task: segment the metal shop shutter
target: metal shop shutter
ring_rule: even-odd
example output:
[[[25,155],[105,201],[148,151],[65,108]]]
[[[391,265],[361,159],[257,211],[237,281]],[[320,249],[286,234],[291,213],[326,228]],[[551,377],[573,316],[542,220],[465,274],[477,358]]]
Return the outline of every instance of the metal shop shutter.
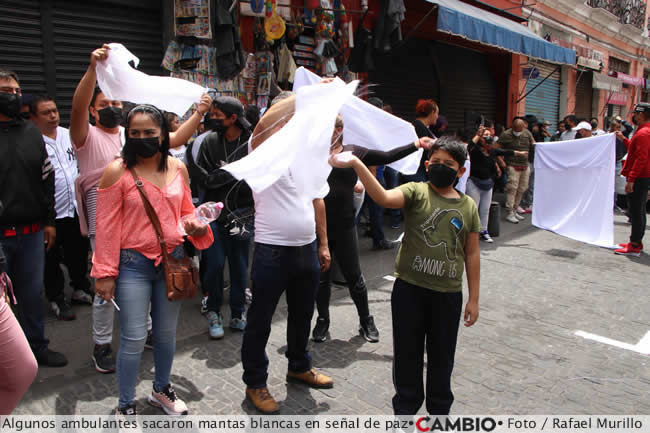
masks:
[[[559,69],[555,72],[556,66],[548,63],[541,63],[534,65],[540,72],[538,78],[527,80],[526,92],[533,91],[527,95],[525,99],[526,106],[525,113],[535,115],[541,123],[545,120],[551,123],[548,131],[555,131],[557,127],[557,123],[559,114],[560,80],[560,74]],[[545,81],[542,80],[547,77]]]
[[[132,2],[128,5],[121,2],[88,2],[56,0],[53,6],[52,14],[56,67],[56,80],[57,100],[61,116],[62,124],[68,124],[71,104],[75,88],[88,67],[90,52],[105,43],[115,42],[123,44],[141,60],[138,69],[148,74],[163,75],[164,73],[160,66],[164,53],[162,38],[162,22],[160,2],[154,1],[144,1]]]
[[[12,70],[18,74],[21,87],[24,93],[46,93],[46,85],[43,58],[43,49],[39,1],[27,0],[3,1],[0,5],[0,51],[0,67]]]
[[[369,83],[368,96],[376,96],[382,99],[384,103],[392,106],[395,115],[408,121],[414,120],[416,104],[419,99],[432,99],[439,103],[439,81],[429,53],[429,41],[411,40],[403,47],[387,55],[374,57],[376,70],[369,73]]]
[[[578,119],[583,118],[589,120],[592,116],[592,102],[593,98],[592,77],[592,72],[583,71],[585,72],[578,72],[578,80],[576,86],[576,92],[575,114]]]
[[[449,124],[449,130],[465,127],[465,112],[474,112],[482,114],[485,118],[494,121],[496,117],[497,105],[496,83],[488,63],[488,58],[486,54],[459,47],[441,43],[437,43],[434,47],[434,54],[440,73],[440,114],[447,117]]]

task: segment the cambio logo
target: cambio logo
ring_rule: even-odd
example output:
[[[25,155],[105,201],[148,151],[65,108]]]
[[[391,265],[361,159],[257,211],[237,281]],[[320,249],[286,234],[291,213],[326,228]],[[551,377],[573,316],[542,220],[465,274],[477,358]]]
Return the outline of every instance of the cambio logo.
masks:
[[[478,417],[474,418],[459,417],[454,420],[448,417],[422,417],[417,420],[415,424],[419,432],[444,431],[473,432],[481,432],[479,431],[489,432],[493,431],[496,427],[498,423],[494,419],[489,417],[485,418]]]

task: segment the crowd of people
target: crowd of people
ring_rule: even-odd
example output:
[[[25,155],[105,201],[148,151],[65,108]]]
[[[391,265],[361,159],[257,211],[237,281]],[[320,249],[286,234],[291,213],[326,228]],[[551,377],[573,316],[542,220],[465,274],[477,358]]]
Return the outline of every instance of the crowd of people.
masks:
[[[231,97],[203,97],[186,121],[144,103],[125,112],[123,102],[109,99],[97,86],[96,66],[111,54],[107,45],[91,53],[90,63],[73,96],[69,130],[61,126],[56,100],[41,94],[22,101],[19,77],[9,70],[0,72],[0,283],[0,414],[10,414],[36,376],[38,366],[61,367],[68,363],[64,354],[50,349],[44,326],[43,287],[51,310],[62,320],[76,319],[69,302],[92,305],[93,362],[98,373],[118,373],[118,414],[136,415],[135,390],[143,349],[153,349],[155,375],[148,401],[172,416],[190,412],[170,382],[181,302],[168,300],[162,257],[200,257],[199,278],[204,295],[203,310],[211,340],[224,337],[223,303],[226,259],[229,265],[230,331],[243,333],[241,355],[246,396],[261,413],[277,413],[280,407],[267,388],[269,359],[265,353],[274,314],[283,292],[287,303],[287,380],[318,388],[332,388],[334,380],[313,368],[307,341],[326,342],[330,333],[331,259],[337,262],[359,316],[359,334],[372,344],[381,338],[371,313],[359,255],[358,226],[361,201],[354,196],[364,194],[375,249],[393,249],[398,242],[386,240],[382,227],[383,209],[389,209],[393,228],[404,224],[404,236],[395,262],[395,281],[391,298],[394,357],[395,414],[416,414],[424,401],[429,414],[448,414],[453,402],[451,377],[461,315],[465,326],[472,326],[479,317],[480,258],[479,240],[490,243],[489,216],[494,188],[505,188],[506,222],[519,223],[531,209],[535,142],[573,139],[602,133],[595,118],[588,122],[567,115],[553,135],[548,124],[531,116],[517,117],[508,129],[484,119],[474,127],[452,132],[434,100],[418,100],[413,123],[418,139],[412,143],[398,143],[388,152],[342,143],[346,125],[339,115],[332,133],[329,160],[332,169],[325,186],[311,197],[300,194],[290,169],[267,189],[257,193],[222,168],[247,156],[287,124],[297,105],[293,92],[281,92],[263,114]],[[641,253],[649,174],[650,105],[639,104],[634,115],[636,130],[620,118],[611,120],[610,131],[617,133],[617,162],[617,168],[627,179],[632,236],[616,253]],[[221,202],[225,207],[217,219],[207,224],[185,217],[194,215],[196,203]],[[407,177],[387,165],[423,149],[417,172]],[[120,331],[117,356],[113,354],[113,320],[117,309]],[[65,297],[64,263],[73,289],[70,301]],[[469,295],[463,312],[462,280],[466,270]],[[390,112],[378,97],[368,102]],[[426,389],[423,379],[425,349],[427,353]],[[88,274],[88,250],[92,251],[92,269]],[[312,329],[314,309],[318,315]]]

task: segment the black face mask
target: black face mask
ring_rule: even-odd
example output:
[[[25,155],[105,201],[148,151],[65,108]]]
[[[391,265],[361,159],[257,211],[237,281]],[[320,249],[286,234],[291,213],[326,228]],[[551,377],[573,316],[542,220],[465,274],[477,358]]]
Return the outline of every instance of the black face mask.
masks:
[[[144,158],[150,158],[160,151],[159,137],[137,138],[128,137],[126,139],[123,151],[127,158],[137,156]]]
[[[204,130],[207,131],[214,131],[215,125],[215,119],[210,118],[210,117],[209,113],[204,116],[203,126],[204,124]]]
[[[457,171],[443,164],[432,164],[428,166],[427,174],[429,181],[435,186],[439,188],[445,188],[453,184],[457,177]]]
[[[123,113],[122,108],[109,106],[102,109],[98,110],[99,118],[99,122],[103,127],[108,128],[114,128],[120,125],[123,119]]]
[[[4,92],[0,92],[0,113],[8,117],[13,118],[17,118],[20,114],[20,110],[22,106],[22,95]]]
[[[228,127],[224,125],[223,120],[224,119],[213,119],[214,123],[213,127],[213,131],[214,131],[222,135],[225,133]]]

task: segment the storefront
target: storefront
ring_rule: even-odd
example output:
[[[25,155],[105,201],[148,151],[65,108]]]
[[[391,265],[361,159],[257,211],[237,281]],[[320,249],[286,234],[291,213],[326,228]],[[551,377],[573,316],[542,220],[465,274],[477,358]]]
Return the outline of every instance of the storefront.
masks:
[[[536,116],[540,122],[545,121],[550,122],[549,132],[557,130],[557,122],[559,118],[559,107],[560,99],[561,79],[560,66],[544,62],[539,61],[530,64],[524,71],[523,78],[526,78],[526,96],[525,100],[526,106],[525,113]]]
[[[597,115],[605,114],[608,117],[614,116],[622,114],[621,106],[626,104],[627,96],[622,91],[623,87],[621,81],[613,77],[603,74],[594,72],[592,78],[592,87],[596,90],[602,92],[604,95],[604,106],[601,110],[602,112]]]
[[[440,107],[440,113],[448,119],[450,129],[465,127],[466,117],[474,112],[492,120],[496,119],[498,103],[497,96],[498,87],[496,78],[490,63],[491,55],[436,41],[427,41],[419,40],[409,42],[406,49],[392,55],[378,58],[376,70],[368,74],[368,80],[372,84],[371,92],[392,106],[395,114],[405,119],[415,119],[415,107],[418,99],[434,99]],[[504,64],[509,59],[505,56],[499,56]]]
[[[480,116],[507,125],[519,111],[519,104],[523,104],[519,87],[520,73],[519,64],[531,58],[551,64],[575,65],[575,51],[552,44],[539,37],[521,23],[524,19],[479,2],[475,5],[449,0],[429,0],[429,7],[406,1],[407,10],[418,12],[411,15],[404,28],[416,42],[409,41],[399,52],[380,62],[380,67],[368,76],[374,92],[396,108],[395,113],[408,119],[413,119],[415,105],[418,98],[433,98],[440,104],[440,113],[448,118],[450,129],[468,126],[468,120]],[[556,84],[554,92],[556,114],[559,95],[557,75],[548,85]]]
[[[593,77],[598,74],[589,70],[583,69],[578,71],[575,90],[575,107],[574,114],[579,119],[589,119],[592,117],[593,101]]]
[[[115,42],[125,44],[140,60],[139,70],[152,74],[163,74],[160,63],[163,52],[163,13],[158,0],[141,0],[137,2],[122,0],[89,1],[65,0],[21,0],[3,3],[0,7],[0,41],[0,55],[2,66],[13,70],[20,76],[23,93],[47,93],[56,99],[61,114],[62,124],[67,126],[72,98],[76,86],[88,66],[90,53],[104,43]]]

